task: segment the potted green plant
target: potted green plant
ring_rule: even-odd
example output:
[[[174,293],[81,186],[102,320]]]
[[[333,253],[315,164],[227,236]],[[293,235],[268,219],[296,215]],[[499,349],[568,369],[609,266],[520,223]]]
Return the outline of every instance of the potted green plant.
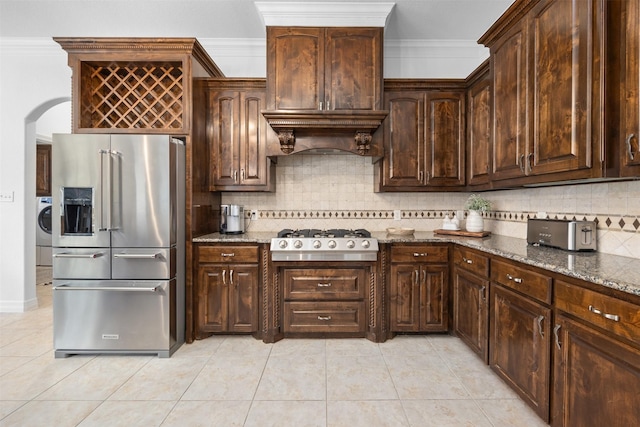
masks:
[[[465,204],[465,209],[469,210],[466,221],[466,230],[470,232],[482,232],[484,229],[484,222],[482,213],[490,210],[491,206],[491,202],[479,195],[475,194],[471,194],[468,198]]]

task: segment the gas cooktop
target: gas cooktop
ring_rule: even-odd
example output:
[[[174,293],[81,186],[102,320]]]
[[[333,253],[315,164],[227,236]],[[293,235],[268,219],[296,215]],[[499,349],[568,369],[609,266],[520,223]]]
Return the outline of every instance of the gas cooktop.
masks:
[[[278,233],[278,237],[272,238],[270,248],[272,261],[376,261],[379,247],[376,239],[371,237],[371,233],[363,229],[330,229],[326,230],[314,229],[302,229],[298,230],[284,229]]]

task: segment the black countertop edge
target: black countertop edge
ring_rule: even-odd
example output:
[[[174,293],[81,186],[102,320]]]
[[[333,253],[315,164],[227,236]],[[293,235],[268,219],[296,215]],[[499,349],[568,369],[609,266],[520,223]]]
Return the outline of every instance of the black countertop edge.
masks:
[[[529,245],[524,239],[495,235],[483,238],[461,237],[450,235],[437,235],[430,231],[416,231],[413,235],[405,236],[390,235],[383,231],[371,233],[380,243],[453,243],[457,244],[568,276],[628,293],[640,296],[640,259],[596,252],[573,252],[552,248]],[[204,235],[193,239],[193,243],[269,243],[277,232],[248,232],[236,235],[215,233]]]

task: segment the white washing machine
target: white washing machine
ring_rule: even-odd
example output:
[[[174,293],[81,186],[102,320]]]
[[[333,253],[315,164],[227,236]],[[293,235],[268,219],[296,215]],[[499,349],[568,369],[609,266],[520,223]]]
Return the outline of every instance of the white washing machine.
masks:
[[[37,221],[36,226],[36,265],[41,266],[51,266],[52,264],[52,211],[51,207],[52,199],[51,197],[37,197],[36,204]]]

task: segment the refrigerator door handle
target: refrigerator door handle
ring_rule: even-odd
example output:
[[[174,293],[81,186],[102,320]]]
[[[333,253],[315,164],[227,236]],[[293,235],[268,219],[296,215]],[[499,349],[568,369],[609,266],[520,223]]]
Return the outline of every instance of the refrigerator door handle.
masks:
[[[131,259],[155,259],[159,258],[162,254],[161,253],[143,254],[133,254],[121,253],[119,254],[114,254],[113,256],[114,258]]]
[[[114,204],[114,189],[118,190],[119,186],[124,185],[121,181],[121,177],[119,174],[117,184],[114,186],[114,173],[119,173],[121,172],[121,168],[118,164],[114,165],[114,158],[120,159],[124,155],[120,152],[114,150],[110,150],[108,159],[109,173],[107,182],[108,184],[107,192],[108,196],[108,203],[107,207],[108,219],[107,231],[114,231],[119,230],[121,221],[116,222],[119,218],[114,215],[114,205],[121,207],[121,198]],[[116,172],[114,172],[114,166],[117,166]]]
[[[112,163],[111,159],[110,150],[101,149],[98,151],[100,158],[100,172],[99,176],[100,182],[99,189],[100,187],[100,196],[99,194],[101,205],[100,218],[99,231],[108,231],[110,226],[111,218],[111,167]],[[107,172],[109,175],[105,182],[104,158],[104,154],[108,155],[107,160],[108,169]],[[107,187],[106,191],[107,197],[105,201],[105,183]],[[106,219],[107,224],[105,224],[105,215]],[[106,209],[106,215],[104,214]]]
[[[104,252],[97,252],[85,254],[68,253],[62,252],[60,253],[54,253],[51,257],[58,258],[90,258],[94,259],[100,257],[104,255]]]
[[[99,287],[75,286],[67,284],[61,284],[53,287],[53,290],[61,290],[70,291],[81,290],[98,291],[139,292],[157,292],[161,286],[160,285],[149,287]]]

